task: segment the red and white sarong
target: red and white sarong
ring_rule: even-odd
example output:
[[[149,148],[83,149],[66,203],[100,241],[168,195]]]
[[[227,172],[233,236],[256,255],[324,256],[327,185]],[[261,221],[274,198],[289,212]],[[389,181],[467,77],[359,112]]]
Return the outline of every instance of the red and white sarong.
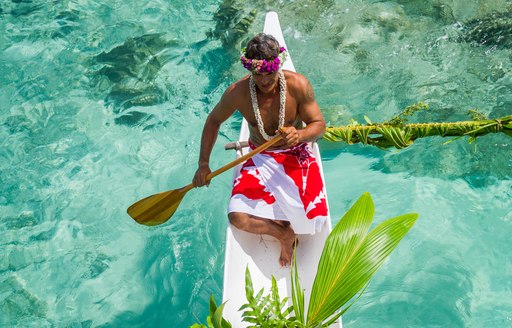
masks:
[[[268,219],[289,221],[293,230],[297,234],[313,234],[320,230],[328,214],[324,185],[317,162],[307,143],[303,143],[288,149],[265,151],[252,157],[242,167],[240,174],[234,181],[231,199],[228,208],[228,213],[235,212],[242,212]],[[251,143],[251,149],[255,148]]]

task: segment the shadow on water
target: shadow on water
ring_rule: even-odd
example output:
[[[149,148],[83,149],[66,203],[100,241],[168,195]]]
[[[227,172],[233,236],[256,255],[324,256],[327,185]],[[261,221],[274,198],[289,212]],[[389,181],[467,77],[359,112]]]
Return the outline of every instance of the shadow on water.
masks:
[[[512,146],[508,136],[499,135],[489,135],[478,138],[476,142],[468,145],[467,140],[463,138],[449,144],[442,144],[449,140],[438,137],[417,140],[414,144],[404,149],[398,150],[393,148],[384,150],[371,146],[358,144],[348,145],[342,142],[329,142],[322,139],[319,144],[323,161],[333,160],[345,152],[377,160],[371,167],[374,170],[389,174],[404,173],[413,176],[438,178],[446,180],[453,180],[462,179],[468,182],[473,188],[483,188],[494,184],[499,181],[507,181],[512,177],[510,168],[512,164],[510,160],[510,150]]]
[[[413,145],[406,149],[389,151],[385,156],[381,156],[378,162],[374,164],[373,169],[388,173],[404,172],[414,176],[425,176],[447,180],[464,179],[474,188],[480,188],[495,184],[496,182],[509,180],[511,176],[510,169],[511,164],[509,154],[512,147],[508,136],[500,135],[487,135],[477,139],[476,143],[468,144],[465,138],[449,144],[442,144],[448,140],[437,137],[427,140],[419,140]]]
[[[213,19],[215,22],[215,28],[207,32],[207,37],[210,39],[217,39],[221,41],[224,48],[230,49],[236,46],[243,39],[248,37],[247,33],[255,19],[258,12],[256,9],[248,8],[246,1],[230,0],[225,0],[219,5],[219,9],[214,14]]]
[[[16,326],[22,322],[26,324],[35,319],[45,318],[47,316],[48,308],[47,304],[30,293],[31,292],[24,287],[24,282],[13,276],[11,276],[1,282],[1,285],[9,286],[9,290],[2,290],[2,299],[0,302],[0,307],[3,318],[0,318],[0,325],[4,326]],[[8,321],[10,318],[16,318],[16,321]]]
[[[7,0],[2,2],[0,6],[0,13],[10,14],[14,17],[19,18],[30,15],[34,13],[39,11],[45,7],[45,4],[40,3],[29,0],[12,0],[10,1]]]
[[[65,10],[57,13],[55,19],[60,27],[53,35],[54,38],[59,37],[64,37],[73,31],[78,30],[80,22],[80,12],[77,10]]]
[[[142,109],[163,103],[169,99],[169,92],[165,84],[157,83],[157,79],[164,66],[171,61],[181,61],[187,52],[182,49],[183,45],[177,41],[169,38],[165,33],[154,33],[128,39],[122,44],[107,52],[103,52],[93,58],[91,65],[98,65],[102,66],[93,73],[93,83],[97,89],[108,91],[104,102],[112,108],[116,116],[115,123],[132,126],[143,125],[147,128],[157,124],[163,124],[158,120],[151,114]]]
[[[186,57],[192,52],[199,54],[201,59],[197,66],[197,70],[206,72],[209,79],[209,85],[205,93],[211,92],[224,82],[230,73],[229,69],[238,55],[239,43],[242,37],[247,36],[247,32],[256,16],[256,11],[241,10],[242,6],[239,2],[229,0],[223,2],[214,16],[215,28],[208,31],[206,35],[207,39],[189,45],[189,50],[183,50],[187,45],[172,39],[165,33],[146,34],[138,37],[128,39],[111,50],[103,52],[91,59],[90,66],[97,67],[92,74],[94,87],[100,92],[107,92],[105,99],[106,106],[111,107],[115,115],[114,123],[131,126],[141,126],[145,129],[151,128],[157,125],[166,125],[165,121],[156,117],[149,108],[169,101],[173,95],[173,86],[160,81],[163,74],[172,79],[172,70],[164,68],[168,63],[172,62],[178,65],[184,62]],[[211,47],[211,41],[220,40],[223,47]]]
[[[459,263],[452,263],[449,257],[431,253],[432,249],[428,249],[428,242],[425,249],[416,249],[419,257],[422,252],[429,257],[420,257],[426,259],[421,266],[410,272],[402,272],[395,276],[390,276],[380,279],[376,279],[367,291],[368,295],[362,297],[360,302],[365,303],[365,297],[374,298],[374,301],[362,305],[363,313],[356,307],[349,317],[361,317],[366,313],[373,313],[373,317],[365,317],[363,321],[369,325],[374,324],[378,325],[378,318],[385,316],[394,317],[393,326],[409,326],[419,327],[424,326],[427,321],[430,326],[442,326],[449,321],[451,327],[465,327],[465,318],[471,314],[471,306],[469,297],[475,288],[471,271]],[[434,308],[424,306],[426,304],[437,304]],[[392,325],[383,325],[389,327]]]
[[[483,1],[480,5],[472,4],[468,7],[473,9],[474,12],[468,17],[464,17],[468,13],[462,14],[460,8],[454,7],[454,4],[446,1],[435,1],[432,3],[419,0],[400,0],[396,2],[401,4],[408,15],[414,16],[416,15],[429,17],[443,24],[452,24],[457,30],[458,34],[454,41],[467,42],[477,46],[484,46],[497,49],[508,49],[512,48],[512,4],[505,3],[499,9],[488,6]]]
[[[193,46],[195,50],[201,53],[201,63],[198,65],[198,69],[206,72],[209,78],[209,84],[207,88],[206,93],[210,92],[228,80],[230,84],[239,78],[232,75],[232,63],[237,63],[241,45],[247,41],[249,36],[248,33],[258,14],[258,10],[254,8],[257,4],[248,5],[245,1],[233,0],[224,0],[219,6],[218,10],[213,14],[213,20],[215,23],[215,27],[207,31],[206,36],[207,40],[197,43]],[[222,46],[211,49],[204,47],[212,41],[220,41]]]
[[[27,29],[30,33],[46,35],[46,34],[53,39],[66,37],[69,34],[74,31],[79,30],[80,22],[80,11],[75,9],[59,9],[59,4],[49,0],[45,2],[28,0],[15,0],[7,1],[8,0],[0,2],[0,15],[9,15],[11,19],[18,21],[36,21],[40,19],[38,16],[47,16],[57,24],[48,29],[46,26],[37,26],[33,29]]]
[[[462,25],[462,31],[461,40],[467,42],[482,46],[494,47],[498,49],[502,48],[507,49],[512,48],[512,12],[508,11],[509,12],[497,13],[492,13],[484,17],[471,20]]]

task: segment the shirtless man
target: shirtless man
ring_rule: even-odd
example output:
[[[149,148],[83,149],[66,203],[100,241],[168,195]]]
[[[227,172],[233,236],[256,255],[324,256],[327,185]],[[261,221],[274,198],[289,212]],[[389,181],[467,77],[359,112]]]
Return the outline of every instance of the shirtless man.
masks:
[[[242,52],[241,62],[251,73],[228,87],[219,102],[208,116],[203,129],[198,167],[193,180],[194,186],[199,187],[210,184],[206,177],[211,171],[209,165],[209,158],[221,124],[223,124],[237,109],[248,122],[250,134],[249,142],[252,148],[259,146],[276,134],[281,134],[283,139],[270,148],[268,154],[276,153],[285,156],[290,149],[294,150],[294,156],[305,149],[310,152],[306,142],[318,140],[325,131],[325,122],[315,98],[311,84],[304,76],[290,71],[282,71],[281,67],[285,60],[286,50],[280,47],[276,39],[261,32],[248,42],[247,46]],[[275,191],[265,181],[261,181],[259,187],[265,185],[258,195],[263,192],[272,199],[263,201],[254,197],[255,193],[247,192],[247,186],[238,195],[236,190],[242,184],[244,179],[235,183],[228,216],[231,224],[237,228],[251,233],[271,235],[279,240],[281,247],[279,262],[283,267],[290,264],[296,239],[293,221],[296,217],[286,218],[288,212],[286,208],[288,201],[281,201],[280,209],[272,209],[272,214],[267,210],[253,212],[252,208],[260,205],[250,206],[245,211],[243,203],[258,201],[265,206],[279,206],[279,201],[273,200]],[[311,200],[308,206],[301,197],[301,208],[304,218],[299,220],[314,221],[315,217],[305,216],[307,208],[311,209],[312,204],[319,204],[318,199],[323,197],[323,184],[319,172],[312,175],[308,172],[314,158],[305,158],[310,161],[307,168],[298,169],[310,175],[306,179],[314,179],[316,190],[315,201]],[[254,169],[247,176],[259,173],[263,168],[249,160],[244,166],[247,170]],[[315,228],[310,228],[296,233],[315,233]],[[327,216],[326,207],[319,212],[323,216]],[[306,192],[302,190],[293,192],[297,195]],[[297,189],[298,181],[295,186],[292,180],[292,188]],[[239,206],[234,203],[237,195]],[[301,158],[301,163],[306,159]]]

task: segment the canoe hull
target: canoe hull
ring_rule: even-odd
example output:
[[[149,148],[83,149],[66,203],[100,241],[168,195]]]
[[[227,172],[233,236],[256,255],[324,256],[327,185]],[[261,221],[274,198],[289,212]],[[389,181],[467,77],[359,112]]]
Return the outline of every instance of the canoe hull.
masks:
[[[272,275],[276,279],[281,298],[288,297],[291,306],[291,291],[290,268],[284,268],[279,265],[280,245],[276,239],[267,235],[256,235],[239,230],[228,223],[226,238],[223,296],[223,302],[226,302],[224,310],[224,317],[236,327],[247,327],[246,323],[241,323],[241,313],[237,310],[246,303],[245,288],[245,271],[248,266],[252,277],[254,289],[257,293],[263,287],[266,292],[270,291]],[[316,273],[318,264],[325,241],[331,230],[331,221],[329,216],[321,230],[313,235],[299,235],[299,245],[296,250],[299,275],[302,287],[305,291],[306,304],[308,304],[312,286]],[[279,41],[280,45],[288,49],[283,37],[277,13],[269,12],[266,16],[264,28],[264,33],[271,34]],[[247,141],[249,137],[247,122],[243,119],[239,141]],[[320,169],[323,178],[322,163],[317,143],[313,143],[312,148]],[[283,66],[285,70],[296,71],[289,54],[287,59]],[[248,152],[248,148],[237,151],[237,158]],[[241,166],[234,168],[234,180],[239,174]],[[341,327],[340,323],[335,327]]]

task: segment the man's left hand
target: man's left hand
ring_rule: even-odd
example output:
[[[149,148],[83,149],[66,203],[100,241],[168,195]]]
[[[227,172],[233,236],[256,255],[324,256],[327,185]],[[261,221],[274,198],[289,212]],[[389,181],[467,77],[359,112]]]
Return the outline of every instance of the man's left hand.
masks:
[[[300,134],[300,130],[297,130],[295,127],[291,126],[289,127],[285,127],[281,128],[278,132],[277,130],[276,133],[281,135],[283,140],[286,144],[288,147],[292,147],[300,143],[301,141]]]

